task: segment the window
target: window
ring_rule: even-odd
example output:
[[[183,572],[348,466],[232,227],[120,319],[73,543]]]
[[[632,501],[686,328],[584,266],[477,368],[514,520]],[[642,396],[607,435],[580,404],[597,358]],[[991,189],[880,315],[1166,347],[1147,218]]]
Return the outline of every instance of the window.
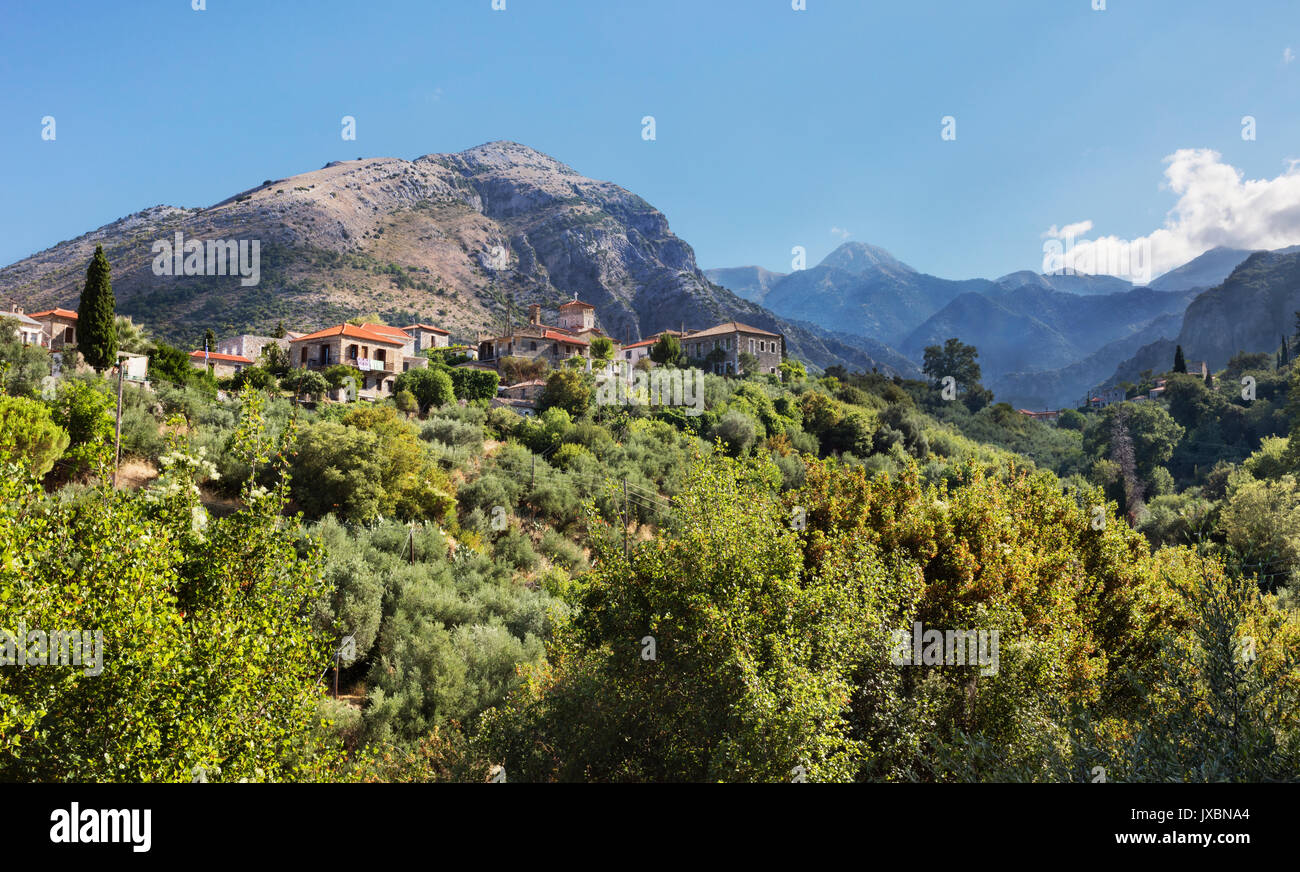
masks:
[[[537,349],[537,344],[535,341],[531,341],[533,342],[530,342],[530,351],[534,351],[534,353]]]
[[[751,354],[755,352],[756,344],[756,339],[750,338],[748,343],[749,347],[749,351]]]

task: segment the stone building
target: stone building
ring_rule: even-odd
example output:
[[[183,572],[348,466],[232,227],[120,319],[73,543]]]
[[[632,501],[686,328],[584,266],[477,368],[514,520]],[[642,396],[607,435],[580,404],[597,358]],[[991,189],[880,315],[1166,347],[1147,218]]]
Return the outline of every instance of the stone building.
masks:
[[[740,362],[740,354],[745,353],[751,355],[758,361],[758,372],[765,374],[777,374],[783,358],[784,336],[737,322],[731,321],[700,331],[687,332],[681,339],[684,351],[691,360],[702,362],[714,373],[720,375],[744,375]],[[710,358],[715,350],[722,353]]]

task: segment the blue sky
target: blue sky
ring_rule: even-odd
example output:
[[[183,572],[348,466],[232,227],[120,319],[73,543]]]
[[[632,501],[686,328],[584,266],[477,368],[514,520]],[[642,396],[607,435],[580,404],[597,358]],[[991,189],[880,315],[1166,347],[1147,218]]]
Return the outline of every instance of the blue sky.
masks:
[[[659,207],[705,268],[753,263],[788,272],[791,246],[803,245],[813,264],[846,238],[882,246],[919,269],[949,277],[993,276],[1041,266],[1043,234],[1050,226],[1092,221],[1092,236],[1143,237],[1162,225],[1180,196],[1166,187],[1164,158],[1186,149],[1212,150],[1189,194],[1192,225],[1166,252],[1194,249],[1207,239],[1268,246],[1293,234],[1289,161],[1300,156],[1300,5],[1291,0],[1107,0],[1105,12],[1092,10],[1093,0],[807,0],[807,11],[793,11],[789,0],[506,0],[506,10],[493,12],[491,0],[208,0],[203,12],[186,0],[44,2],[21,5],[9,0],[0,37],[0,162],[4,197],[1,265],[151,205],[204,206],[269,179],[317,169],[330,160],[454,151],[495,139],[514,139],[550,154],[586,175],[619,183]],[[1249,185],[1234,192],[1226,167],[1268,182],[1275,219],[1243,224],[1236,215],[1253,209]],[[340,139],[343,115],[357,118],[357,141]],[[941,117],[956,117],[956,141],[941,139]],[[657,140],[641,139],[641,118],[656,118]],[[1257,139],[1242,140],[1244,115],[1257,119]],[[56,118],[56,140],[40,137],[45,115]]]

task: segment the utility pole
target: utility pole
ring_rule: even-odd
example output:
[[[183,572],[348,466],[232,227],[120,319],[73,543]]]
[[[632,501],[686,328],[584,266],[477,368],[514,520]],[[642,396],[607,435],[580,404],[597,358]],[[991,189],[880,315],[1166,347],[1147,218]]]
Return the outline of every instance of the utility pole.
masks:
[[[123,356],[118,354],[118,381],[115,438],[115,459],[113,477],[113,489],[117,488],[120,463],[120,441],[123,392]]]
[[[414,565],[415,560],[414,541],[414,521],[411,521],[408,539],[409,545],[409,556],[410,564]]]
[[[530,491],[535,487],[536,458],[536,454],[530,452],[532,460],[532,467],[530,483]]]
[[[624,540],[625,560],[629,559],[628,529],[629,523],[628,496],[628,489],[626,476],[623,479],[624,503]]]

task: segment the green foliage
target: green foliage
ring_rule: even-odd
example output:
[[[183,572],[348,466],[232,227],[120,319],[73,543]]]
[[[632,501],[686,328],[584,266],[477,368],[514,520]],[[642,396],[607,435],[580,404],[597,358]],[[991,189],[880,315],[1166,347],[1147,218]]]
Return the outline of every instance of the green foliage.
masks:
[[[42,385],[51,372],[50,354],[46,349],[36,345],[25,345],[16,337],[14,320],[0,315],[0,393],[34,396],[42,390]]]
[[[923,351],[923,370],[932,380],[934,388],[940,388],[943,378],[951,377],[955,380],[959,395],[963,395],[980,387],[981,370],[977,361],[978,353],[976,347],[963,343],[956,337],[947,339],[943,346],[927,346]]]
[[[679,339],[671,334],[663,333],[651,347],[648,354],[650,360],[662,366],[685,366],[687,359]]]
[[[269,369],[255,365],[246,367],[233,376],[231,383],[234,390],[242,390],[245,386],[249,386],[259,391],[265,391],[277,389],[279,385],[277,378]]]
[[[394,407],[364,405],[349,412],[342,422],[322,421],[306,426],[299,435],[293,465],[294,478],[293,497],[310,518],[333,514],[350,521],[372,521],[380,517],[436,521],[446,517],[452,506],[451,485],[423,446],[413,427],[398,418]]]
[[[441,368],[431,366],[423,369],[413,369],[398,375],[395,384],[395,391],[408,391],[413,394],[422,412],[435,408],[440,408],[454,401],[455,397],[452,380],[447,371]]]
[[[68,434],[70,442],[65,458],[73,472],[105,476],[111,471],[115,433],[115,413],[116,399],[103,379],[65,379],[59,383],[53,405],[53,418]]]
[[[606,362],[612,359],[614,352],[614,345],[612,340],[607,337],[601,336],[597,336],[592,339],[590,346],[590,350],[592,358],[597,361]]]
[[[866,591],[840,579],[804,584],[799,577],[798,537],[785,524],[773,490],[777,473],[771,468],[718,461],[695,463],[668,537],[636,546],[628,562],[614,536],[596,537],[597,567],[584,582],[580,611],[548,651],[549,669],[529,671],[529,681],[504,708],[485,715],[487,744],[516,780],[677,781],[782,780],[794,766],[805,765],[811,778],[845,780],[852,774],[842,706],[850,691],[841,671],[853,655],[850,628]]]
[[[0,481],[0,628],[76,631],[89,643],[83,665],[0,669],[0,777],[7,781],[191,781],[200,774],[211,781],[310,779],[328,777],[339,761],[338,749],[322,745],[317,714],[320,675],[329,651],[307,622],[309,604],[318,596],[318,556],[300,556],[279,520],[283,494],[253,494],[246,506],[226,519],[206,518],[193,489],[161,482],[157,488],[129,495],[97,490],[75,501],[45,501],[33,481],[10,466]],[[191,457],[174,465],[195,470]]]
[[[115,300],[111,283],[111,269],[101,244],[97,246],[86,274],[86,280],[79,303],[77,329],[78,349],[88,365],[101,372],[115,365],[117,360],[118,344],[115,313]]]
[[[209,373],[194,367],[188,353],[176,347],[161,342],[156,344],[149,357],[148,376],[157,385],[165,384],[173,387],[182,388],[191,387],[211,397],[215,397],[217,387],[215,378]]]
[[[6,462],[19,465],[26,475],[36,478],[44,476],[68,447],[70,439],[68,433],[51,419],[48,408],[43,404],[27,398],[0,395],[0,457]]]
[[[331,388],[329,381],[322,372],[311,370],[299,370],[286,374],[280,381],[280,388],[292,391],[297,395],[307,397],[319,402]]]
[[[500,379],[496,372],[469,367],[453,367],[449,372],[456,399],[471,401],[487,401],[497,396]]]
[[[574,417],[582,416],[591,405],[593,392],[589,379],[582,373],[570,370],[559,370],[551,373],[536,403],[537,410],[541,412],[554,407],[564,410]]]

